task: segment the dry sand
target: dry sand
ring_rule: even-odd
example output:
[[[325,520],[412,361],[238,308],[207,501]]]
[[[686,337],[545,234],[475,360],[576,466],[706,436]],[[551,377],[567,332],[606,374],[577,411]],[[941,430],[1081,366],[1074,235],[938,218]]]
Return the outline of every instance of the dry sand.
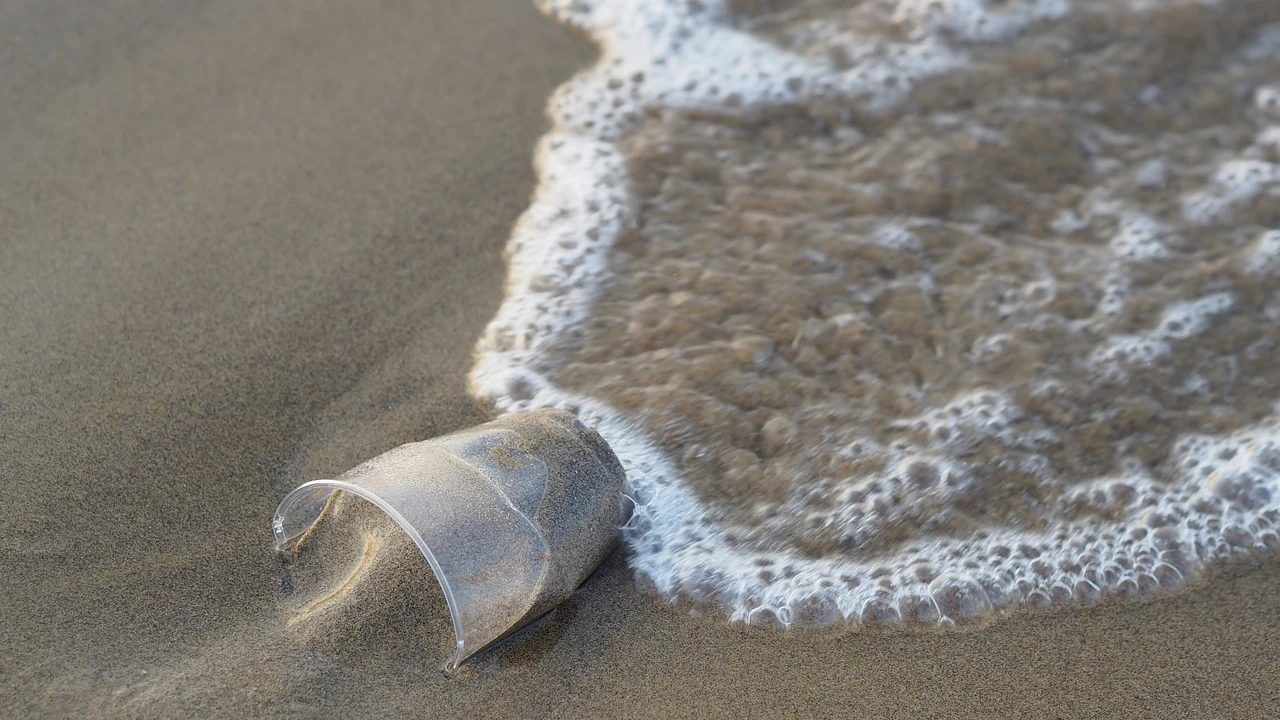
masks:
[[[392,594],[371,593],[368,618],[335,643],[315,643],[288,629],[289,607],[268,526],[274,505],[288,488],[310,478],[334,475],[393,446],[482,421],[463,384],[473,342],[501,299],[503,239],[531,190],[530,154],[549,90],[592,57],[588,45],[541,18],[523,0],[367,4],[344,0],[303,3],[20,0],[0,7],[0,444],[0,702],[9,716],[626,716],[789,715],[984,717],[1268,717],[1280,708],[1280,561],[1238,564],[1212,585],[1149,603],[1009,618],[983,630],[956,634],[862,634],[823,639],[733,628],[656,604],[638,589],[617,554],[567,605],[449,679],[441,675],[438,647],[416,629],[433,614]]]

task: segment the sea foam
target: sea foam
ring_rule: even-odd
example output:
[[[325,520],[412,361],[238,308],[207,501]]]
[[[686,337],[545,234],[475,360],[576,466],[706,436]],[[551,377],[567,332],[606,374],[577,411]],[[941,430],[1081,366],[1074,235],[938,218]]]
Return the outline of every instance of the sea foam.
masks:
[[[635,513],[624,531],[632,566],[661,596],[721,607],[733,620],[812,627],[907,620],[946,626],[980,620],[1021,605],[1052,606],[1177,587],[1212,562],[1280,544],[1280,425],[1270,379],[1238,377],[1277,351],[1275,333],[1248,324],[1279,314],[1274,235],[1258,205],[1280,182],[1267,140],[1268,90],[1240,98],[1260,120],[1255,143],[1236,155],[1182,157],[1196,128],[1169,128],[1169,141],[1140,139],[1141,122],[1108,118],[1106,104],[1030,79],[1072,40],[1074,17],[1112,10],[1095,3],[1060,0],[904,0],[833,7],[803,2],[757,12],[742,2],[550,0],[542,11],[589,34],[602,49],[599,62],[561,87],[548,104],[553,128],[537,147],[537,192],[509,241],[506,298],[478,346],[471,388],[503,412],[555,405],[576,411],[608,440],[627,469]],[[1015,89],[959,103],[947,98],[985,67]],[[1249,47],[1205,72],[1239,82],[1269,57]],[[1138,27],[1169,7],[1133,3],[1115,11],[1121,27]],[[1168,90],[1157,83],[1131,90],[1157,114]],[[1100,74],[1128,57],[1096,57]],[[1218,274],[1199,272],[1206,256],[1225,269]],[[1154,54],[1135,41],[1134,63]],[[1152,285],[1166,271],[1174,291]]]

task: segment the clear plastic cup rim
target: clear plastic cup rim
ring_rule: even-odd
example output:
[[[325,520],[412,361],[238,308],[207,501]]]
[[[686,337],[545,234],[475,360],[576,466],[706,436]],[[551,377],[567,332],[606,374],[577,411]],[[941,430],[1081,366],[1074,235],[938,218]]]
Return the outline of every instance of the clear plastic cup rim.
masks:
[[[361,486],[340,480],[322,479],[304,483],[293,490],[280,502],[273,519],[272,527],[277,549],[282,550],[288,547],[290,542],[301,534],[288,535],[285,529],[285,519],[295,503],[322,488],[329,489],[330,493],[340,490],[352,493],[372,503],[390,517],[400,528],[406,532],[428,562],[435,578],[442,590],[449,610],[455,641],[455,654],[449,668],[458,668],[466,656],[464,633],[454,593],[441,566],[431,549],[411,523],[390,504],[376,494]]]

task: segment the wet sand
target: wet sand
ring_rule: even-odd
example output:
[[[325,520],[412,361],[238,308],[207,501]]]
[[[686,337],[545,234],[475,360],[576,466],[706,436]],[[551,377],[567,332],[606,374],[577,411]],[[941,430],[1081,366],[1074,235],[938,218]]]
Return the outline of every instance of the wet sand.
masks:
[[[983,630],[945,635],[896,633],[814,637],[745,630],[660,605],[640,591],[617,554],[566,605],[455,676],[444,678],[438,648],[418,633],[431,614],[391,593],[371,594],[368,618],[335,643],[313,643],[288,630],[289,607],[269,531],[270,514],[287,489],[310,478],[332,476],[393,446],[474,424],[486,416],[464,391],[473,343],[501,300],[503,241],[532,189],[531,153],[549,91],[593,56],[587,42],[541,18],[526,2],[383,3],[377,12],[357,2],[250,4],[112,0],[91,6],[23,0],[0,10],[0,253],[0,703],[14,716],[547,716],[831,715],[973,717],[1267,717],[1280,703],[1280,561],[1237,564],[1211,585],[1148,603],[1007,618]]]

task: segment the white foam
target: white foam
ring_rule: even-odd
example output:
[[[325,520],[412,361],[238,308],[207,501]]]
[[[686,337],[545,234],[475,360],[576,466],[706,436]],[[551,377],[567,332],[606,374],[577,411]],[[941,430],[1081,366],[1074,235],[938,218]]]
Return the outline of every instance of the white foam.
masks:
[[[1120,315],[1130,294],[1130,278],[1128,273],[1120,263],[1115,263],[1101,280],[1099,289],[1102,295],[1097,308],[1101,316],[1099,320],[1103,323]]]
[[[878,228],[874,235],[874,241],[879,245],[889,248],[916,251],[920,250],[923,246],[919,238],[906,226],[899,224],[885,224]]]
[[[1171,305],[1164,310],[1154,329],[1142,334],[1112,336],[1095,349],[1088,362],[1105,377],[1116,381],[1127,377],[1129,368],[1135,366],[1151,366],[1172,353],[1172,342],[1191,338],[1207,330],[1214,316],[1227,312],[1236,303],[1232,293],[1222,292]]]
[[[1111,337],[1091,354],[1089,362],[1103,377],[1112,381],[1119,381],[1128,377],[1129,369],[1134,366],[1151,366],[1171,353],[1172,349],[1167,342],[1147,335],[1122,335]]]
[[[1280,230],[1270,230],[1264,232],[1248,249],[1247,258],[1245,266],[1247,272],[1262,275],[1280,275]]]
[[[1069,209],[1060,212],[1053,220],[1050,225],[1050,229],[1057,233],[1067,235],[1078,231],[1088,227],[1088,223],[1081,218],[1077,213]]]
[[[1064,17],[1070,9],[1066,0],[1013,0],[1001,3],[992,3],[985,0],[899,0],[893,13],[895,20],[908,26],[914,35],[930,35],[940,32],[948,32],[963,40],[974,42],[987,42],[1006,38],[1019,32],[1034,22]]]
[[[572,395],[552,385],[542,371],[540,351],[582,323],[607,271],[606,256],[616,237],[633,221],[632,201],[622,157],[614,143],[647,113],[669,108],[746,109],[818,95],[844,94],[863,98],[868,108],[881,109],[904,97],[915,80],[961,66],[966,54],[941,38],[949,34],[973,42],[1005,36],[1068,12],[1066,1],[900,0],[893,17],[911,28],[910,41],[890,51],[854,47],[849,68],[834,69],[811,46],[782,48],[729,25],[721,3],[678,0],[545,0],[542,10],[588,32],[601,46],[601,61],[558,90],[549,107],[555,129],[538,144],[538,191],[510,238],[507,297],[478,345],[471,389],[503,411],[553,406],[574,409],[609,441],[626,469],[636,513],[623,531],[634,569],[662,596],[718,603],[735,620],[818,626],[835,622],[889,622],[904,618],[949,625],[1015,606],[1087,601],[1105,594],[1175,586],[1208,561],[1280,543],[1280,421],[1271,420],[1221,438],[1187,436],[1177,446],[1181,482],[1156,481],[1141,461],[1126,461],[1124,475],[1073,484],[1046,530],[994,528],[964,539],[930,536],[877,562],[746,550],[726,540],[726,531],[680,478],[674,462],[632,422],[596,399]],[[884,471],[873,478],[854,478],[836,490],[843,501],[827,518],[856,542],[906,512],[923,524],[945,519],[953,497],[979,491],[960,463],[920,448],[893,447]],[[1020,447],[1034,472],[1047,473],[1035,447],[1053,440],[1051,432],[1012,426],[1024,418],[1011,398],[980,391],[904,424],[921,427],[951,453],[986,436]],[[1100,367],[1123,367],[1131,358],[1156,363],[1170,345],[1206,329],[1209,318],[1230,308],[1233,298],[1225,293],[1170,307],[1148,334],[1106,341],[1093,357]],[[1189,197],[1183,207],[1188,217],[1212,221],[1280,177],[1280,167],[1257,161],[1233,161],[1217,173],[1203,200]],[[1112,247],[1130,261],[1160,255],[1158,226],[1131,215]],[[910,481],[916,483],[908,508],[889,511],[883,493]],[[876,240],[909,243],[903,228],[885,227]],[[1107,508],[1109,520],[1070,512],[1072,505]],[[1089,217],[1122,213],[1097,197]],[[1128,291],[1123,271],[1105,283],[1117,295]],[[869,440],[850,442],[848,453],[874,444]],[[1084,227],[1064,218],[1063,233]],[[814,43],[849,42],[831,36]]]
[[[1116,234],[1110,242],[1113,253],[1120,258],[1131,261],[1146,261],[1170,257],[1170,252],[1167,247],[1161,240],[1170,231],[1145,213],[1127,213],[1122,220]]]
[[[819,96],[841,95],[866,97],[872,107],[886,107],[907,94],[916,81],[960,66],[965,57],[928,36],[913,42],[860,52],[848,68],[834,69],[828,61],[790,52],[729,25],[722,2],[689,3],[682,0],[654,0],[610,3],[546,0],[540,5],[547,14],[592,33],[601,46],[602,56],[597,65],[560,88],[549,106],[558,128],[605,139],[615,139],[633,126],[649,108],[715,108],[737,110]]]
[[[1229,311],[1235,304],[1234,294],[1227,292],[1220,292],[1192,300],[1173,304],[1166,308],[1153,335],[1159,339],[1182,340],[1201,334],[1208,328],[1213,317]]]
[[[1203,225],[1228,221],[1232,218],[1231,211],[1236,207],[1254,199],[1275,183],[1280,182],[1280,165],[1260,160],[1248,159],[1235,159],[1223,163],[1214,174],[1210,183],[1206,188],[1186,195],[1182,202],[1183,215],[1190,222]]]

